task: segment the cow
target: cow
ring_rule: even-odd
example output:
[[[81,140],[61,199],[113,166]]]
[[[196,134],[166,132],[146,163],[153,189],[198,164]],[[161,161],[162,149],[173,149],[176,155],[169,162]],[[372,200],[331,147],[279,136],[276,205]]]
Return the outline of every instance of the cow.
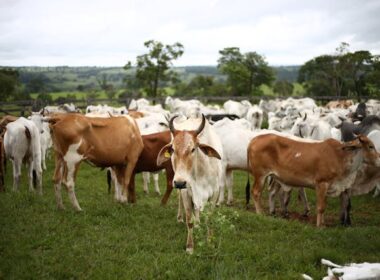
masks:
[[[38,129],[40,133],[40,137],[41,155],[42,166],[43,170],[46,170],[46,157],[48,149],[52,147],[52,141],[50,133],[50,131],[48,123],[44,122],[43,119],[44,116],[37,112],[32,112],[32,115],[27,118],[34,122]]]
[[[74,189],[75,185],[75,179],[80,163],[85,160],[98,167],[104,168],[111,166],[116,175],[115,188],[115,200],[122,202],[135,202],[135,193],[133,189],[128,189],[128,199],[125,198],[124,192],[128,185],[136,163],[140,154],[143,149],[143,144],[139,130],[134,119],[128,116],[105,118],[89,118],[79,114],[66,114],[62,115],[57,115],[46,118],[50,125],[55,155],[55,168],[53,180],[55,188],[56,201],[59,209],[64,209],[61,193],[61,183],[63,182],[67,188],[71,202],[75,210],[80,211],[82,210],[77,200]]]
[[[350,141],[355,138],[357,134],[361,134],[368,135],[371,131],[376,129],[379,130],[380,128],[380,117],[379,117],[375,115],[369,115],[364,118],[358,125],[356,125],[350,122],[344,121],[342,123],[339,127],[341,128],[342,141]]]
[[[129,188],[135,189],[135,174],[142,172],[157,172],[163,169],[166,171],[166,176],[167,188],[165,193],[161,200],[161,205],[166,205],[172,191],[173,187],[173,182],[174,172],[172,166],[171,161],[167,161],[158,166],[156,160],[159,153],[162,148],[166,145],[170,143],[171,139],[171,135],[170,131],[165,131],[151,134],[143,135],[142,136],[144,147],[140,155],[135,167],[132,177],[130,181],[131,186]]]
[[[274,177],[283,184],[296,187],[310,187],[315,189],[317,193],[317,227],[324,226],[324,212],[326,205],[326,195],[331,196],[339,196],[350,188],[356,177],[358,169],[365,163],[374,166],[380,166],[380,156],[376,151],[371,141],[365,136],[361,135],[351,142],[343,143],[333,139],[328,139],[324,141],[298,140],[298,141],[277,135],[273,134],[266,134],[254,138],[250,143],[248,149],[248,163],[251,173],[255,177],[255,181],[252,191],[253,198],[257,213],[262,213],[260,199],[261,193],[266,177],[270,175]]]
[[[13,171],[13,190],[18,192],[20,180],[22,165],[23,162],[27,163],[29,168],[28,172],[29,184],[29,190],[34,192],[34,186],[37,184],[39,194],[42,195],[42,179],[41,156],[40,137],[40,133],[36,125],[31,121],[23,117],[21,117],[16,120],[7,124],[6,127],[6,131],[4,135],[4,148],[6,157],[12,161]]]
[[[380,279],[380,263],[370,263],[366,262],[362,263],[350,263],[343,266],[335,264],[330,261],[325,259],[321,259],[321,264],[328,266],[327,273],[328,275],[321,280],[335,280],[344,279],[348,280],[371,279]],[[308,275],[302,274],[303,279],[312,280],[312,278]]]
[[[8,115],[4,116],[0,119],[0,137],[3,137],[5,133],[7,124],[14,121],[18,119],[19,118],[14,116]]]
[[[217,201],[219,194],[219,188],[223,175],[222,164],[221,160],[223,155],[222,145],[218,136],[214,131],[212,127],[202,114],[202,120],[200,126],[198,119],[191,118],[177,124],[175,129],[174,122],[175,117],[170,120],[169,127],[173,138],[171,142],[163,147],[157,157],[157,165],[161,165],[170,159],[175,173],[173,181],[175,188],[179,190],[179,209],[180,211],[182,203],[185,210],[186,223],[188,232],[187,236],[186,251],[191,255],[194,249],[193,232],[194,224],[192,218],[194,214],[195,222],[199,222],[199,215],[209,201],[213,207]]]

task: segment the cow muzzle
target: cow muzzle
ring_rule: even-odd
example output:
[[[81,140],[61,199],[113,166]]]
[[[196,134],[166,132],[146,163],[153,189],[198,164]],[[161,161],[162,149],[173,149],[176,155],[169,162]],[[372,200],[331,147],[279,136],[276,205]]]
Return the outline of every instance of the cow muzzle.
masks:
[[[174,185],[176,189],[185,189],[186,187],[186,181],[174,181]]]

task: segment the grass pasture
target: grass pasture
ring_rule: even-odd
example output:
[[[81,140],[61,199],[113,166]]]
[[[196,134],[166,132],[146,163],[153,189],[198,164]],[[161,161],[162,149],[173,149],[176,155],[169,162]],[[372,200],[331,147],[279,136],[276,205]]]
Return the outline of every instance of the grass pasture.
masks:
[[[235,202],[233,207],[222,206],[215,210],[227,217],[237,212],[238,218],[233,222],[235,229],[223,235],[220,247],[210,255],[196,247],[194,255],[185,254],[186,226],[176,222],[177,199],[174,192],[165,208],[160,205],[160,198],[151,191],[148,195],[143,194],[140,175],[137,182],[137,203],[133,205],[122,205],[114,202],[113,197],[107,194],[105,172],[82,163],[78,176],[76,192],[83,213],[74,213],[64,189],[63,194],[66,211],[57,211],[52,182],[53,162],[49,159],[48,170],[44,175],[44,195],[40,197],[27,191],[25,171],[20,192],[11,192],[11,164],[7,165],[6,193],[0,193],[0,279],[300,279],[300,273],[306,273],[319,280],[326,272],[326,268],[320,265],[320,258],[326,258],[338,263],[357,262],[380,262],[380,199],[367,196],[353,198],[353,227],[345,228],[338,225],[339,199],[328,199],[327,228],[319,229],[315,227],[315,196],[313,191],[307,191],[313,214],[309,221],[289,220],[277,217],[259,216],[244,207],[244,187],[246,179],[246,173],[237,173],[235,177]],[[300,213],[302,209],[294,195],[289,210]],[[160,189],[164,191],[164,176],[160,176]]]

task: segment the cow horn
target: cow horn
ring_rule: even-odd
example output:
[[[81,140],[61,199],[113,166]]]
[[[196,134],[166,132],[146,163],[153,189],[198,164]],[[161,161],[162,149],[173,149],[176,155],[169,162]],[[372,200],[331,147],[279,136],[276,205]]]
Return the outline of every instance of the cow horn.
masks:
[[[172,134],[173,132],[173,135],[176,131],[176,129],[174,127],[174,119],[179,116],[174,116],[170,119],[169,124],[169,128]]]
[[[299,134],[301,138],[304,138],[302,134],[301,127],[299,127]]]
[[[199,135],[202,131],[204,128],[206,121],[204,114],[202,114],[202,121],[199,127],[196,131],[196,135]]]

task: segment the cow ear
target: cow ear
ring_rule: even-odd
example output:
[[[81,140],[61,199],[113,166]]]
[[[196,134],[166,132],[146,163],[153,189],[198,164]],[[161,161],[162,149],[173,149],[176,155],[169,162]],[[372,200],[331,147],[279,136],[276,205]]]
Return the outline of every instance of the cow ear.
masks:
[[[210,157],[214,157],[218,159],[221,159],[221,157],[217,151],[213,148],[205,144],[199,144],[199,147],[202,151],[204,153],[208,156]]]
[[[167,144],[161,149],[157,157],[157,162],[156,160],[157,166],[160,166],[168,160],[170,160],[172,151],[172,144]]]
[[[345,151],[354,151],[361,148],[360,146],[356,145],[347,145],[345,146],[344,146],[341,148]]]

